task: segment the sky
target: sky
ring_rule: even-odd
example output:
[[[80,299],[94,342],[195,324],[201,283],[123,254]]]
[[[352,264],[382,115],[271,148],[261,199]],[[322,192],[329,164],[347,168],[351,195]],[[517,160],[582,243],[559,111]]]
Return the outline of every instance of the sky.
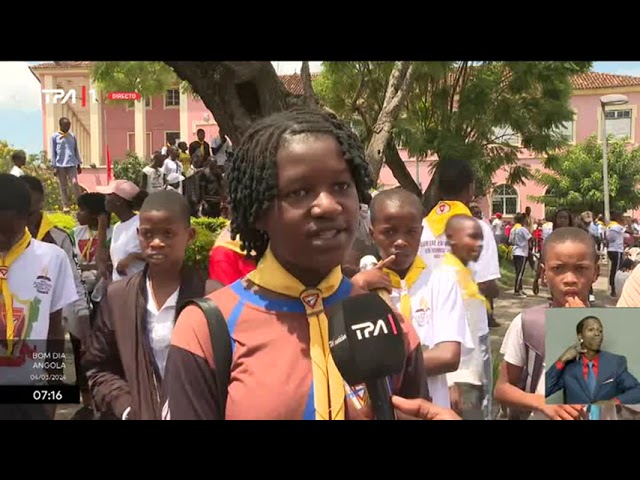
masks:
[[[28,67],[34,64],[42,63],[44,61],[32,61],[30,62],[0,62],[0,140],[7,140],[12,147],[23,149],[30,153],[36,153],[42,150],[42,124],[40,84]],[[606,73],[640,76],[640,62],[594,62],[593,70]],[[278,74],[296,73],[300,71],[301,62],[289,61],[274,61],[273,64]],[[310,63],[310,68],[312,72],[320,71],[322,62],[316,61]]]

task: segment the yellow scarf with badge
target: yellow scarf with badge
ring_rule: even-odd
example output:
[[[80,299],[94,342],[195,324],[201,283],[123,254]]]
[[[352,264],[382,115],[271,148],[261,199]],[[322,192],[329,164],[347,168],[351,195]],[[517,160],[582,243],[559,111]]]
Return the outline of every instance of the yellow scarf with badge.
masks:
[[[611,220],[608,225],[607,228],[612,228],[612,227],[620,225],[618,222]]]
[[[400,310],[405,320],[410,323],[412,316],[412,312],[410,290],[426,268],[426,264],[422,258],[417,254],[404,279],[401,279],[397,273],[389,269],[383,269],[383,271],[389,275],[393,289],[401,289]]]
[[[41,241],[48,232],[55,226],[51,220],[45,215],[43,215],[40,224],[38,232],[36,238],[37,240]]]
[[[514,224],[511,231],[514,232],[523,227],[522,226],[520,223],[516,223],[515,226]]]
[[[32,237],[27,228],[24,233],[17,243],[13,245],[7,253],[5,257],[0,256],[0,290],[2,294],[4,303],[6,324],[6,330],[7,350],[10,354],[13,348],[14,330],[13,301],[13,297],[9,287],[8,278],[9,268],[20,255],[26,250],[30,243]]]
[[[460,202],[456,201],[440,201],[431,211],[426,218],[426,220],[434,237],[438,237],[444,233],[448,220],[455,215],[461,215],[472,216],[470,211],[467,206]]]
[[[310,348],[313,376],[314,398],[316,420],[345,420],[345,392],[343,379],[336,366],[330,353],[328,321],[324,309],[322,300],[336,292],[343,278],[341,268],[337,267],[315,288],[308,288],[283,268],[268,248],[256,269],[247,276],[250,281],[261,287],[286,296],[300,299],[304,306],[309,323],[310,339]]]
[[[58,131],[59,135],[60,133],[61,138],[65,138],[67,136],[68,132],[66,132]]]
[[[246,253],[241,247],[241,241],[238,235],[234,241],[231,237],[229,226],[220,233],[214,244],[214,247],[223,247],[233,251],[240,254],[245,255]]]
[[[458,283],[462,291],[463,297],[465,299],[476,299],[481,301],[485,304],[487,311],[491,312],[491,307],[489,301],[481,293],[478,286],[473,277],[472,271],[461,262],[456,256],[449,252],[444,255],[443,264],[451,267],[455,269],[457,273]]]

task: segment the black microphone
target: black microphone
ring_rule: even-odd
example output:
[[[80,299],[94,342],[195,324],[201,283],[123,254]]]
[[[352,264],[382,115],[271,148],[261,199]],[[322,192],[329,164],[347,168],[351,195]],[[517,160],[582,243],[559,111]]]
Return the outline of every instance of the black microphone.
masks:
[[[328,313],[329,323],[329,344],[333,359],[344,380],[351,386],[365,384],[375,420],[395,420],[395,413],[391,401],[391,394],[388,377],[402,371],[406,355],[404,339],[401,323],[387,303],[376,293],[368,293],[347,298],[330,308]]]

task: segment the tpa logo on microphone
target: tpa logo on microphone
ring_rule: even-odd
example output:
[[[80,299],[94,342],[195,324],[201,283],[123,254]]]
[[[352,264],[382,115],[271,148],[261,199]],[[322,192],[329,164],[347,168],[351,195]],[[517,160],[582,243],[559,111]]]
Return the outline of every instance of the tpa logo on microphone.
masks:
[[[383,319],[380,319],[376,322],[366,322],[354,325],[350,328],[356,332],[358,340],[366,339],[380,335],[381,333],[387,335],[389,332],[387,325]],[[388,318],[393,334],[397,335],[397,330],[392,315],[389,313]]]

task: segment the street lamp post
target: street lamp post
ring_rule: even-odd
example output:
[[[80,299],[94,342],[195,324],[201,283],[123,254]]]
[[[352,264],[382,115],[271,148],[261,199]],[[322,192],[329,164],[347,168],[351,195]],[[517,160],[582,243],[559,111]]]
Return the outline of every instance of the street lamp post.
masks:
[[[604,207],[605,224],[608,225],[610,221],[610,209],[609,186],[608,164],[607,153],[606,109],[607,106],[623,105],[628,103],[628,99],[626,96],[618,94],[613,94],[600,97],[602,121],[602,130],[603,172],[603,185]]]

